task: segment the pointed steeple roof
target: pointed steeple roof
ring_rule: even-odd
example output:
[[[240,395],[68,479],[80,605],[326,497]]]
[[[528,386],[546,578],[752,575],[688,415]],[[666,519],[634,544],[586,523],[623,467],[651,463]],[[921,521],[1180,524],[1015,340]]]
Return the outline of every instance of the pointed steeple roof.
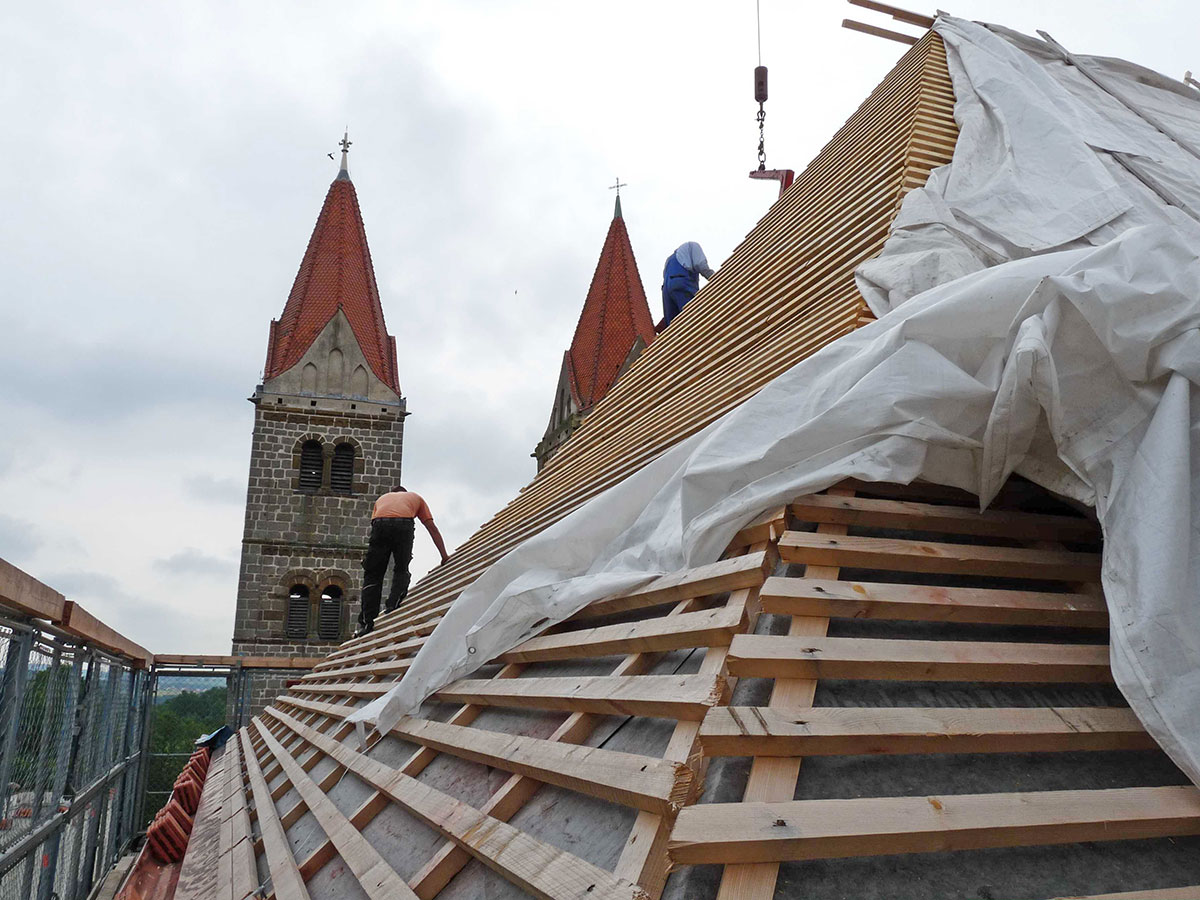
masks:
[[[388,336],[356,192],[348,172],[345,152],[349,142],[344,139],[341,167],[326,196],[280,320],[272,321],[264,379],[270,379],[290,369],[298,362],[340,308],[345,314],[370,368],[382,382],[399,394],[394,337]]]
[[[647,346],[655,337],[654,327],[625,224],[618,195],[611,224],[568,353],[571,388],[580,409],[586,411],[605,396],[615,381],[635,342],[639,337]]]

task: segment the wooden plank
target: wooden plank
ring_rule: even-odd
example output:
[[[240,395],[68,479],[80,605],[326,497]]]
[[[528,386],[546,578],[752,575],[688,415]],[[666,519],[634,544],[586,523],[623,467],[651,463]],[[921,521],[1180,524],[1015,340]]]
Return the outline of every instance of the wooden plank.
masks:
[[[775,541],[786,529],[786,519],[787,511],[786,507],[777,507],[767,511],[739,531],[730,542],[729,549],[739,549],[762,543]]]
[[[292,689],[298,692],[346,696],[375,698],[384,694],[393,687],[395,681],[362,683],[358,683],[339,681],[332,681],[328,683],[315,683],[305,682],[295,685]]]
[[[234,900],[243,900],[257,893],[259,884],[251,825],[246,803],[238,742],[230,741],[226,746],[229,779],[224,794],[226,802],[222,811],[222,858],[218,876],[223,881],[227,880],[227,888],[218,887],[218,896],[230,896]]]
[[[804,756],[853,754],[1008,753],[1150,749],[1157,745],[1128,708],[821,708],[717,707],[710,709],[700,727],[700,738],[707,756]]]
[[[240,744],[244,755],[264,850],[276,900],[308,900],[309,894],[301,877],[267,785],[250,741],[248,729],[244,726],[239,733]]]
[[[454,841],[494,871],[535,896],[549,900],[567,897],[634,900],[647,897],[637,886],[619,880],[583,859],[547,844],[504,822],[486,815],[464,803],[322,734],[276,709],[269,708],[271,715],[302,738],[328,755],[358,777],[428,825]],[[417,896],[405,885],[405,896]]]
[[[976,495],[955,487],[919,480],[907,484],[866,481],[856,478],[849,478],[842,481],[840,485],[854,491],[856,495],[874,496],[905,501],[939,504],[958,504],[977,509],[979,501]]]
[[[1060,900],[1198,900],[1200,896],[1200,885],[1192,885],[1183,887],[1133,891],[1081,897],[1060,898]]]
[[[962,574],[1016,578],[1076,581],[1099,581],[1099,554],[1050,550],[985,546],[850,536],[826,537],[818,534],[788,531],[779,541],[780,554],[787,562],[941,574]]]
[[[574,616],[574,620],[645,608],[730,591],[760,586],[766,578],[768,561],[764,551],[730,558],[712,564],[662,576],[643,587],[620,596],[592,603]]]
[[[654,897],[661,895],[670,869],[666,846],[675,816],[644,811],[637,816],[628,835],[614,871],[618,875],[641,885]],[[698,740],[699,724],[694,721],[681,721],[676,724],[664,754],[664,759],[681,761],[703,773],[706,762],[701,755]],[[753,587],[731,592],[725,607],[751,630],[758,614],[757,588]],[[707,650],[699,668],[699,674],[718,674],[723,672],[728,646],[715,646]],[[784,529],[773,524],[769,536],[749,547],[751,552],[766,552],[768,566],[773,569],[777,559],[773,543],[776,535]],[[726,692],[732,692],[734,684],[729,682]],[[675,610],[681,615],[684,608],[682,604]],[[736,539],[729,549],[735,549]]]
[[[600,676],[523,678],[500,681],[465,679],[435,692],[434,700],[494,706],[656,717],[692,720],[701,720],[707,708],[719,702],[724,683],[720,675],[641,675],[629,677]]]
[[[416,899],[416,895],[400,877],[312,780],[299,764],[260,721],[256,720],[257,733],[269,751],[282,767],[287,777],[335,848],[367,896],[374,900]]]
[[[334,670],[341,672],[363,663],[369,664],[376,661],[397,657],[412,657],[424,644],[428,635],[424,634],[417,637],[403,639],[336,657],[328,657],[313,669],[317,671],[327,671]]]
[[[0,603],[21,614],[57,623],[62,621],[65,596],[39,581],[5,560],[0,559]]]
[[[367,662],[360,665],[350,666],[340,669],[327,669],[319,671],[311,671],[303,675],[300,680],[304,682],[316,682],[333,683],[338,680],[360,676],[371,676],[394,675],[406,672],[411,665],[413,656],[405,659],[384,661],[380,660]]]
[[[788,800],[793,796],[802,761],[801,757],[781,758],[760,757],[756,755],[752,762],[743,796],[746,801]],[[770,863],[727,866],[722,873],[717,900],[769,900],[774,897],[778,874],[778,865]],[[769,701],[771,708],[797,708],[810,707],[814,700],[817,683],[813,678],[791,679],[781,677],[775,680]],[[829,624],[829,617],[811,617],[795,616],[789,622],[788,635],[799,640],[826,636]],[[839,576],[839,568],[808,565],[804,571],[807,576],[832,580]],[[828,535],[845,535],[847,526],[824,522],[817,527],[818,533]],[[853,491],[841,484],[830,488],[832,494],[851,497]],[[724,662],[728,672],[729,654]]]
[[[449,840],[426,864],[411,881],[415,891],[425,900],[432,898],[469,862],[470,856],[457,844]],[[524,805],[540,789],[541,783],[527,776],[513,775],[485,803],[481,812],[504,821],[517,814]],[[571,713],[550,736],[549,740],[581,744],[593,731],[600,717],[582,713]],[[627,656],[613,671],[613,676],[631,676],[640,674],[650,667],[655,657],[645,654]],[[471,719],[482,708],[478,706],[464,706],[460,712],[469,711]],[[523,667],[508,665],[501,672],[517,673]],[[675,608],[681,612],[689,606],[686,600]],[[640,883],[636,878],[627,881]],[[429,753],[424,747],[420,753]]]
[[[309,669],[322,661],[322,657],[262,656],[245,656],[198,654],[154,654],[154,660],[157,665],[182,667],[239,666],[246,668],[270,668]]]
[[[1116,840],[1126,840],[1200,833],[1200,790],[1192,786],[1123,789],[797,801],[770,803],[711,803],[681,809],[669,843],[672,859],[679,864],[781,861]]]
[[[183,860],[179,868],[179,875],[173,900],[213,900],[216,877],[222,862],[221,846],[223,791],[228,775],[227,763],[229,758],[228,749],[221,749],[212,758]]]
[[[926,15],[915,13],[872,0],[847,0],[850,4],[886,14],[891,15],[894,19],[916,25],[926,29],[932,28],[934,24],[934,18]]]
[[[630,623],[622,623],[531,638],[496,658],[503,662],[531,662],[646,652],[656,652],[704,646],[727,646],[734,633],[742,629],[742,611],[719,607],[675,616],[666,616]]]
[[[74,601],[66,600],[63,606],[63,613],[60,625],[65,631],[82,640],[89,641],[111,652],[132,659],[136,667],[147,668],[153,663],[154,656],[145,648],[122,635],[99,620]]]
[[[772,577],[764,584],[761,594],[764,611],[779,614],[873,619],[1095,628],[1108,628],[1108,613],[1103,597],[1076,593],[1055,593],[845,581],[826,579]]]
[[[685,765],[652,757],[554,741],[512,735],[405,717],[390,732],[407,740],[459,757],[627,806],[662,812],[675,811],[692,791],[693,771]]]
[[[1019,682],[1074,682],[1097,683],[1112,682],[1108,646],[1089,644],[1043,644],[967,641],[925,641],[755,635],[737,635],[731,643],[728,664],[730,674],[746,677],[808,678],[833,678],[883,680]]]
[[[391,803],[387,796],[376,789],[359,805],[350,818],[352,825],[362,830]],[[308,874],[317,872],[334,854],[332,843],[327,840],[312,851],[300,865],[301,873]],[[414,778],[438,757],[437,752],[422,746],[399,769],[404,774]],[[462,707],[450,717],[449,724],[466,725],[473,721],[482,712],[482,707],[468,705]],[[419,879],[410,879],[410,887],[424,900],[429,900],[445,882],[430,893]],[[523,667],[515,665],[504,666],[497,674],[495,678],[513,678],[520,674]],[[329,706],[330,710],[321,714],[337,719],[343,718],[350,708]],[[455,854],[461,855],[463,866],[470,860],[470,856],[453,844]],[[295,701],[315,705],[318,701]],[[345,771],[339,765],[335,771]]]
[[[819,494],[810,494],[798,498],[789,505],[794,517],[804,521],[837,523],[850,526],[888,528],[956,534],[1013,538],[1023,540],[1077,541],[1100,541],[1101,535],[1096,522],[1084,518],[1002,510],[989,510],[982,513],[972,508],[893,500]]]
[[[883,38],[911,46],[917,44],[920,37],[875,26],[849,19],[843,19],[841,27],[870,35]]]

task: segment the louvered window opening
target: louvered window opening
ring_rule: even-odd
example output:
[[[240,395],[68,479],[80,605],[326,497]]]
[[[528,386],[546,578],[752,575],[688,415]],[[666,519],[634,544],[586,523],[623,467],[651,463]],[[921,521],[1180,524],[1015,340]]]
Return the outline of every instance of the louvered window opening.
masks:
[[[285,624],[285,633],[288,638],[307,638],[309,627],[309,591],[301,585],[292,588],[288,601],[287,614]]]
[[[355,447],[348,443],[340,443],[335,449],[331,465],[331,488],[334,492],[347,494],[351,493],[354,470],[355,456]]]
[[[341,610],[342,606],[341,593],[339,589],[330,587],[323,595],[320,602],[318,614],[318,636],[324,640],[337,640],[341,635]]]
[[[317,441],[311,440],[304,443],[301,453],[299,485],[301,491],[317,491],[322,485],[323,465],[321,444]]]

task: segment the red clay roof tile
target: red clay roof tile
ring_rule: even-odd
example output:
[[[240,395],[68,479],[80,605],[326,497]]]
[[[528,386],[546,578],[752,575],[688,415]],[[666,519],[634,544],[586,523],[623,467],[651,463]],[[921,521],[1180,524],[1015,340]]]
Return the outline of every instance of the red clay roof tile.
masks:
[[[368,364],[380,380],[398,393],[400,389],[391,337],[387,332],[361,214],[353,184],[343,173],[331,184],[280,320],[272,323],[268,347],[265,378],[270,379],[288,370],[299,361],[339,308],[344,311]]]
[[[618,211],[611,223],[568,353],[571,388],[580,409],[586,411],[607,394],[636,339],[640,336],[648,346],[655,336],[653,323],[623,218]]]

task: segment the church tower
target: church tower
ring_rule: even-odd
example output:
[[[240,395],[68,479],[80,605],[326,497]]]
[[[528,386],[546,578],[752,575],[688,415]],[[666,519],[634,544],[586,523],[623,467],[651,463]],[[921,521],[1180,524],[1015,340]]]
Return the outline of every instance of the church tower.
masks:
[[[329,189],[282,314],[270,326],[264,377],[250,399],[255,408],[244,533],[233,640],[234,656],[322,656],[351,634],[361,586],[361,563],[368,536],[370,514],[375,498],[400,482],[405,403],[398,380],[395,339],[387,332],[358,201],[346,164],[350,141],[343,137],[341,167]],[[252,705],[255,710],[283,684],[256,684]]]
[[[570,347],[564,354],[548,426],[533,455],[540,471],[636,358],[654,340],[655,330],[623,217],[618,185],[614,214]]]

